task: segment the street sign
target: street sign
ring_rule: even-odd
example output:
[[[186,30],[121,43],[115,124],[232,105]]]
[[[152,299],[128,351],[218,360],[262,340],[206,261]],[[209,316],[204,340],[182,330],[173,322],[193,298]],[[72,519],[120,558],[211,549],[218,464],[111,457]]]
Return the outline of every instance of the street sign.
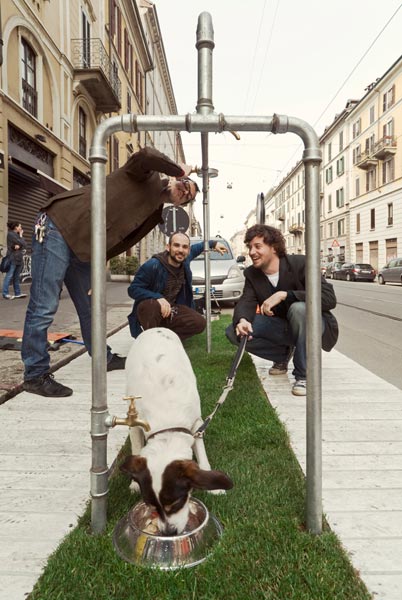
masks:
[[[189,217],[187,213],[183,208],[179,207],[172,207],[165,207],[162,212],[162,217],[164,222],[159,224],[160,230],[167,236],[169,236],[176,232],[185,233],[189,226]]]
[[[332,247],[338,247],[340,246],[339,242],[335,239],[332,244]]]

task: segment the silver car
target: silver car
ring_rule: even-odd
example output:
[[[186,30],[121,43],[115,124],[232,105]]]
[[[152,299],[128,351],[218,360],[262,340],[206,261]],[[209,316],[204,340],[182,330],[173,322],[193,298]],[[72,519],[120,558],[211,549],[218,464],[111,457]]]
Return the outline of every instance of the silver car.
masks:
[[[382,285],[386,283],[397,283],[402,284],[402,258],[396,258],[389,261],[385,267],[379,271],[378,278],[378,283]]]
[[[211,299],[217,301],[225,301],[236,302],[242,294],[244,285],[243,264],[244,257],[239,257],[238,262],[234,256],[230,245],[225,239],[217,237],[212,239],[221,243],[227,247],[228,252],[222,255],[217,252],[211,250],[210,257],[211,293]],[[191,270],[193,275],[192,282],[193,293],[195,297],[204,295],[205,291],[205,281],[204,252],[191,262]],[[191,238],[191,245],[203,240],[200,238]]]

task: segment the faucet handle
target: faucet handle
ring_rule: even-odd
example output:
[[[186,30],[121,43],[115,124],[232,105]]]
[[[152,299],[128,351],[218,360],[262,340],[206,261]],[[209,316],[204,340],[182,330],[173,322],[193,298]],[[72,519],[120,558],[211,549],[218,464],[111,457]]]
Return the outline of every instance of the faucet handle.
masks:
[[[136,400],[142,398],[142,396],[125,396],[124,395],[123,400],[130,401],[130,404],[133,405],[134,405]]]

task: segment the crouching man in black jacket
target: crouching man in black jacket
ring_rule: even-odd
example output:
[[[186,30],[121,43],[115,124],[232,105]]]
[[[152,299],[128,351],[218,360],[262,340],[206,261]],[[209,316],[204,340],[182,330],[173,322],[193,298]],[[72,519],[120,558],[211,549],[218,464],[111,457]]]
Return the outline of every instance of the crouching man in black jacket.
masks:
[[[274,362],[269,374],[276,375],[287,373],[288,363],[293,353],[295,383],[292,388],[292,394],[299,396],[306,396],[306,304],[305,267],[306,259],[305,255],[287,255],[284,237],[278,229],[267,225],[255,225],[247,230],[244,241],[248,248],[253,265],[245,270],[245,284],[243,293],[234,311],[233,322],[226,330],[226,335],[233,344],[239,344],[239,337],[248,336],[246,350],[255,355]],[[327,351],[332,349],[338,339],[338,327],[336,319],[329,311],[337,306],[333,286],[322,277],[321,285],[322,313],[322,348]]]

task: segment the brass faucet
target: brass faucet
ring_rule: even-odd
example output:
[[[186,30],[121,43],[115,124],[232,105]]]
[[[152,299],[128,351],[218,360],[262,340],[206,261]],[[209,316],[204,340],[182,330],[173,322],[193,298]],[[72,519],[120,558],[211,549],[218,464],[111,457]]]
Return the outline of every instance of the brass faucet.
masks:
[[[122,398],[125,400],[129,400],[130,402],[126,418],[121,418],[114,416],[110,416],[110,415],[106,418],[105,422],[108,427],[113,427],[117,425],[125,425],[130,427],[139,426],[143,427],[146,431],[150,431],[150,426],[148,422],[144,421],[138,419],[138,414],[137,410],[135,406],[135,400],[141,398],[141,396],[127,396]]]

